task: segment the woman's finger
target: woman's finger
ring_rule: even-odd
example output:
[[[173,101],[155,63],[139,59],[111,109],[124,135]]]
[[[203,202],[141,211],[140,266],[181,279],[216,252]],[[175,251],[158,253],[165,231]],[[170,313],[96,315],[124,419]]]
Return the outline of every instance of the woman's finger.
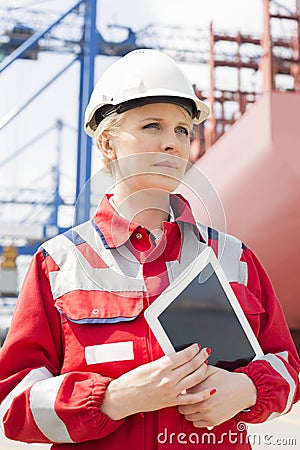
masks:
[[[192,345],[183,350],[180,351],[171,355],[165,356],[164,356],[158,360],[159,362],[168,366],[173,370],[187,363],[193,359],[199,353],[201,348],[199,344],[192,344]]]
[[[196,354],[194,358],[182,365],[173,369],[173,372],[178,381],[178,383],[189,375],[198,370],[201,366],[205,364],[205,366],[206,366],[205,362],[209,356],[210,354],[210,349],[206,348],[204,348]],[[192,384],[188,387],[191,387],[195,385],[196,384]],[[189,389],[186,387],[182,389]]]
[[[203,362],[198,369],[181,379],[177,384],[178,392],[182,392],[183,391],[188,390],[200,384],[205,378],[207,370],[207,365]]]
[[[177,406],[184,405],[190,405],[202,402],[209,399],[211,396],[211,389],[205,389],[203,390],[198,392],[194,394],[184,393],[179,394],[176,399],[178,401],[176,402]]]

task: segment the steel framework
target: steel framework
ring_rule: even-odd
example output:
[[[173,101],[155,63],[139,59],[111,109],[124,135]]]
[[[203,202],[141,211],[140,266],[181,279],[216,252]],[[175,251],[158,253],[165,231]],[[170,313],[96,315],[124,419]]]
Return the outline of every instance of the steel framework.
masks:
[[[209,99],[212,109],[208,127],[205,129],[205,133],[200,150],[201,154],[212,146],[263,92],[291,89],[296,92],[300,92],[300,0],[295,0],[295,7],[293,11],[276,1],[268,0],[263,0],[263,15],[264,23],[262,37],[238,34],[221,34],[214,31],[212,23],[210,27],[210,47],[208,63],[210,70],[210,80]],[[235,70],[236,89],[232,90],[224,89],[216,83],[216,72],[219,67]],[[256,90],[242,88],[243,71],[251,70],[254,74],[261,70],[262,76],[262,86]],[[275,37],[273,29],[279,22],[292,24],[290,36]],[[281,75],[292,79],[292,88],[287,88],[276,82]]]

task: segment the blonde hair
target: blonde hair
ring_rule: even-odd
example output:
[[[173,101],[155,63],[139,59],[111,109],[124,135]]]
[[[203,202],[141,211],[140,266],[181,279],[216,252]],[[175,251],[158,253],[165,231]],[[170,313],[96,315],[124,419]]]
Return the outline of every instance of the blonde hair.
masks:
[[[102,157],[102,162],[107,172],[112,175],[111,159],[106,156],[102,149],[100,139],[99,139],[105,131],[112,137],[117,137],[121,130],[124,119],[124,114],[113,113],[106,117],[101,121],[96,130],[94,139],[97,146],[101,153]]]
[[[112,175],[112,163],[111,159],[107,157],[102,148],[100,138],[105,131],[113,138],[117,137],[121,130],[123,123],[126,112],[120,114],[116,113],[113,113],[103,119],[98,126],[95,132],[94,138],[96,144],[102,155],[102,162],[107,172]],[[182,113],[189,126],[191,131],[193,127],[193,121],[190,115],[186,109],[180,106],[178,106]],[[141,108],[142,106],[136,107]]]

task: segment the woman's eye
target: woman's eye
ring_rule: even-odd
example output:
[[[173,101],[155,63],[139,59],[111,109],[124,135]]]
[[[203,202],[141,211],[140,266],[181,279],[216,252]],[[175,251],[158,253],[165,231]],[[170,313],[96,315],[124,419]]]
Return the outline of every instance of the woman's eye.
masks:
[[[184,127],[180,126],[178,126],[175,131],[178,133],[188,136],[189,136],[190,133],[188,129]]]
[[[150,124],[146,124],[143,128],[144,129],[160,129],[160,124],[158,123],[148,123]]]

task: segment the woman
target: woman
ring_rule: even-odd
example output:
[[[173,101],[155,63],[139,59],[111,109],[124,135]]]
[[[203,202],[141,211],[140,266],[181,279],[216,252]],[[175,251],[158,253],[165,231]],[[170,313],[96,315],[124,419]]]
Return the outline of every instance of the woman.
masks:
[[[195,444],[202,448],[250,448],[244,432],[237,424],[241,422],[261,422],[287,412],[299,398],[299,359],[272,287],[263,269],[251,251],[237,239],[221,234],[230,255],[231,284],[263,349],[265,356],[231,372],[209,365],[210,348],[201,348],[201,341],[171,356],[165,356],[147,325],[143,312],[170,283],[170,269],[175,262],[183,271],[197,256],[199,245],[216,247],[219,234],[197,224],[186,200],[178,195],[171,194],[181,181],[188,161],[192,125],[206,119],[208,107],[198,99],[185,75],[171,58],[154,50],[139,50],[130,53],[107,69],[96,85],[86,112],[86,131],[94,138],[115,181],[114,193],[104,196],[93,219],[45,243],[34,257],[24,282],[9,334],[2,350],[0,394],[4,432],[9,438],[27,442],[53,442],[53,449],[164,449],[194,448]],[[220,256],[220,261],[226,272],[226,265]]]

